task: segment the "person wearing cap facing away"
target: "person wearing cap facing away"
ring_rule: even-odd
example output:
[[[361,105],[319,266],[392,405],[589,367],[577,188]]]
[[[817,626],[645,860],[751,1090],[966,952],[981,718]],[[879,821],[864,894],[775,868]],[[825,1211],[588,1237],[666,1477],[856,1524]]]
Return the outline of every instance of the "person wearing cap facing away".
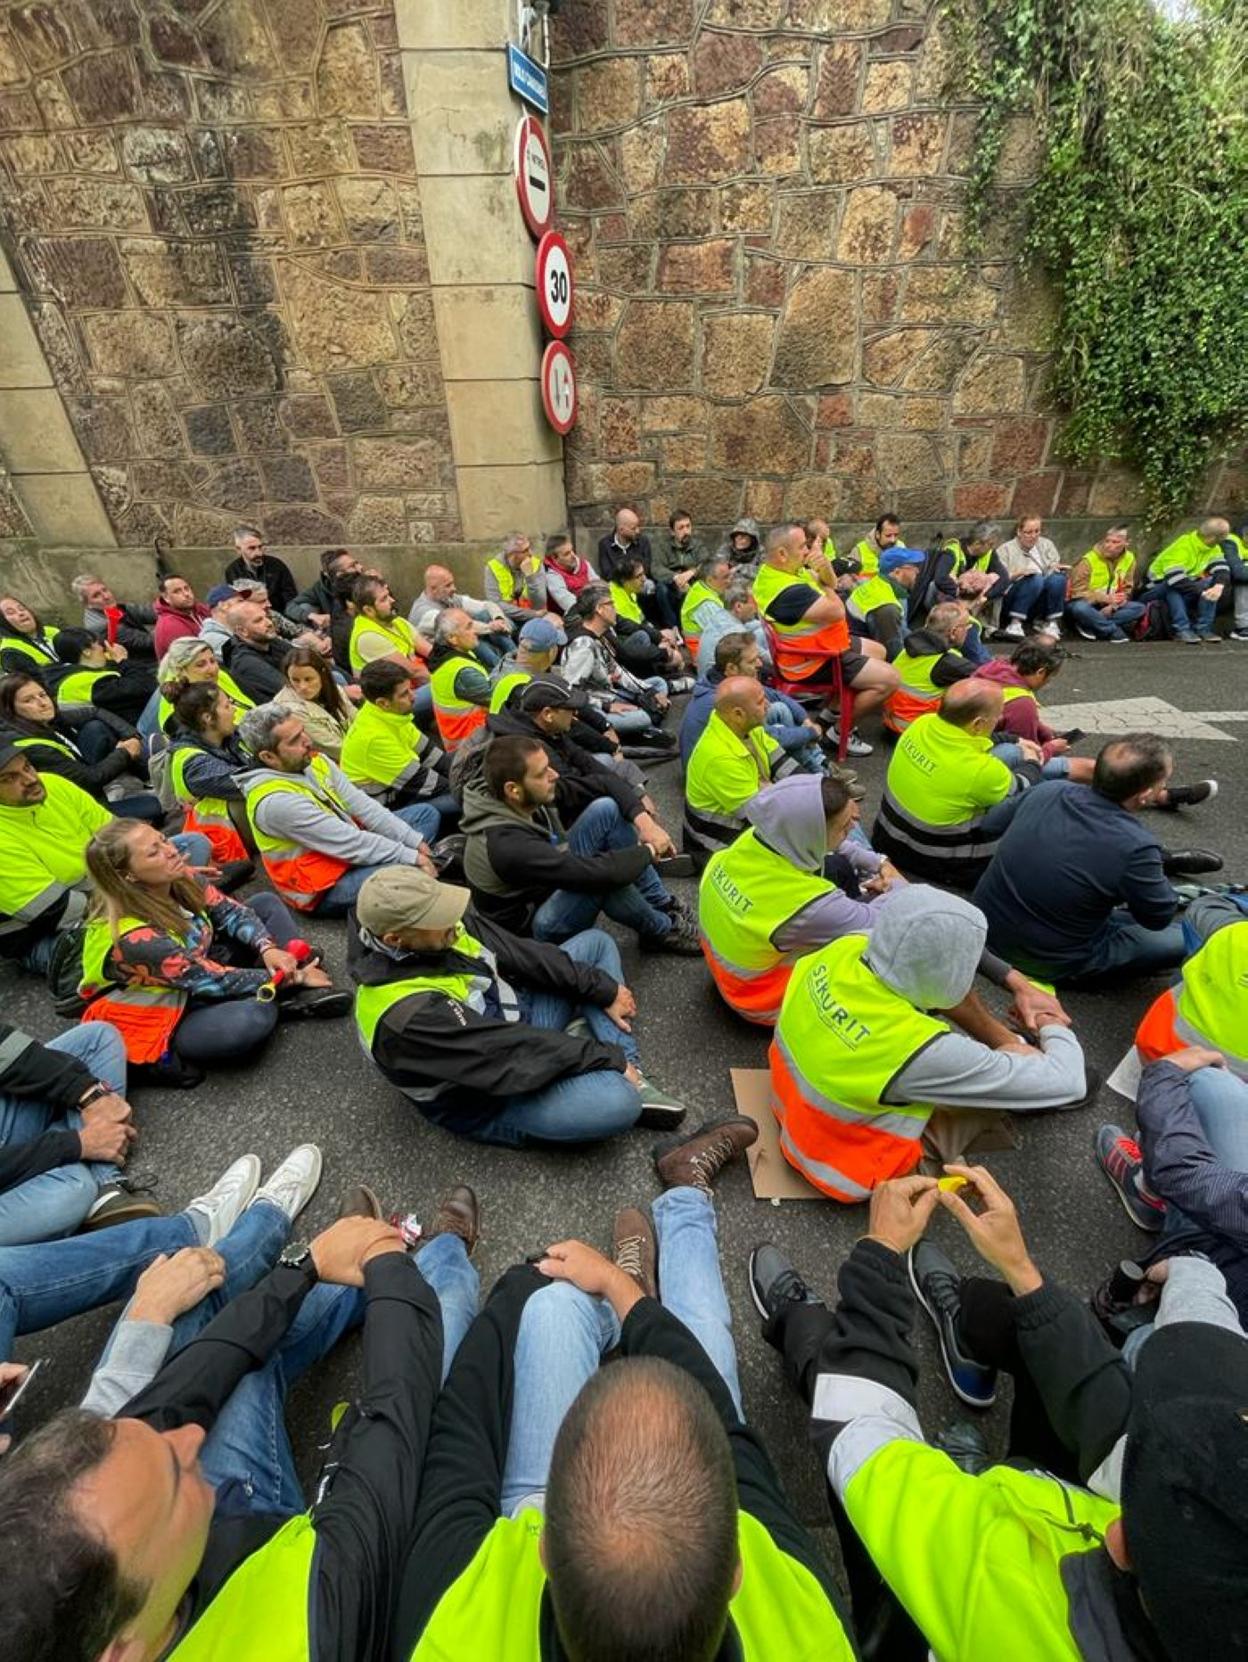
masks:
[[[937,1108],[1023,1113],[1078,1103],[1087,1091],[1083,1053],[1057,1000],[1047,1000],[1037,1020],[1037,1043],[1029,1044],[987,1012],[971,991],[988,936],[984,915],[963,898],[919,884],[898,887],[878,910],[870,934],[853,932],[798,960],[790,975],[769,1055],[772,1107],[780,1124],[782,1153],[820,1191],[846,1203],[862,1201],[881,1180],[911,1173],[919,1163],[926,1124]]]
[[[684,837],[687,851],[705,856],[730,843],[745,827],[745,808],[753,796],[764,786],[795,771],[798,765],[769,733],[766,724],[768,704],[762,683],[744,675],[724,679],[716,691],[714,708],[688,762],[685,785]]]
[[[298,717],[285,705],[270,703],[247,712],[238,734],[256,764],[238,777],[254,837],[272,885],[290,907],[324,916],[342,916],[349,910],[363,881],[374,868],[398,864],[431,867],[426,846],[437,838],[441,816],[430,802],[418,802],[390,811],[353,784],[336,764],[316,752]]]
[[[559,651],[567,642],[566,632],[548,617],[532,618],[521,627],[514,654],[501,660],[492,672],[490,712],[496,714],[505,708],[515,691],[534,676],[547,674],[553,667]]]
[[[1156,1272],[1162,1287],[1156,1325],[1130,1370],[1082,1300],[1048,1279],[1032,1260],[1011,1199],[983,1167],[951,1166],[960,1190],[940,1189],[934,1176],[899,1179],[876,1188],[867,1229],[839,1270],[839,1303],[829,1310],[779,1249],[761,1244],[750,1257],[751,1292],[768,1337],[811,1410],[811,1437],[833,1493],[859,1629],[878,1636],[880,1656],[987,1662],[1014,1656],[1078,1662],[1199,1662],[1248,1657],[1248,1505],[1243,1478],[1248,1452],[1248,1346],[1215,1267],[1199,1258],[1173,1257]],[[917,1414],[920,1361],[911,1339],[917,1303],[936,1324],[947,1374],[961,1400],[983,1407],[994,1401],[999,1366],[1015,1376],[1008,1460],[995,1465],[977,1428],[962,1424],[929,1445]],[[924,1233],[936,1208],[948,1210],[1001,1280],[963,1277]]]
[[[912,591],[926,557],[922,551],[891,547],[879,555],[877,573],[862,578],[847,594],[845,604],[852,628],[885,646],[892,658],[900,649],[906,621],[908,595]]]
[[[540,939],[561,941],[593,925],[600,912],[636,931],[643,950],[699,956],[695,922],[687,908],[667,890],[654,863],[669,840],[652,844],[642,840],[611,797],[602,797],[583,811],[571,831],[566,831],[554,805],[560,779],[544,743],[523,734],[492,737],[485,749],[481,779],[465,784],[462,829],[467,837],[463,866],[481,912],[517,932],[531,932]]]
[[[398,662],[382,659],[365,664],[358,677],[363,701],[343,740],[340,764],[347,777],[364,792],[390,809],[416,802],[429,802],[438,810],[444,824],[458,818],[459,806],[447,789],[445,754],[416,726],[412,718],[415,690],[410,673]]]
[[[470,892],[408,867],[374,873],[361,888],[350,929],[349,970],[356,983],[355,1015],[362,1048],[387,1078],[433,1122],[476,1140],[510,1146],[599,1140],[641,1124],[669,1129],[681,1123],[685,1108],[645,1079],[631,1028],[638,1007],[624,980],[617,946],[602,930],[582,930],[558,946],[516,936],[474,910]]]
[[[408,614],[408,621],[414,630],[428,640],[432,639],[438,616],[450,609],[463,610],[473,620],[477,638],[476,653],[487,666],[493,668],[511,647],[512,626],[501,607],[457,591],[453,573],[442,565],[431,565],[426,570],[423,589],[417,595]]]

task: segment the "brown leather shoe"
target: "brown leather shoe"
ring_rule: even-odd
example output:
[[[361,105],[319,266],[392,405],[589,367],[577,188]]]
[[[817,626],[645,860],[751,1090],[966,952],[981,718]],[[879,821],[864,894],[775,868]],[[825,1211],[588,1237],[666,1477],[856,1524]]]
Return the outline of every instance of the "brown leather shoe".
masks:
[[[726,1116],[705,1123],[689,1134],[675,1133],[652,1144],[652,1153],[658,1174],[666,1188],[681,1186],[697,1187],[710,1196],[714,1180],[724,1165],[739,1155],[757,1140],[758,1128],[754,1121],[744,1116]]]
[[[91,1232],[120,1224],[162,1216],[162,1210],[158,1203],[148,1196],[132,1193],[117,1185],[111,1185],[101,1190],[80,1227],[82,1233]]]
[[[479,1239],[480,1226],[479,1203],[473,1190],[466,1185],[456,1185],[444,1198],[423,1237],[427,1240],[444,1233],[454,1233],[464,1240],[467,1252],[470,1257]]]
[[[367,1185],[360,1183],[351,1186],[343,1193],[336,1216],[338,1220],[349,1217],[365,1217],[381,1220],[384,1216],[381,1204],[375,1192]]]
[[[657,1298],[657,1243],[652,1225],[646,1214],[636,1208],[625,1208],[616,1213],[613,1228],[612,1256],[615,1264],[633,1278],[647,1297]]]

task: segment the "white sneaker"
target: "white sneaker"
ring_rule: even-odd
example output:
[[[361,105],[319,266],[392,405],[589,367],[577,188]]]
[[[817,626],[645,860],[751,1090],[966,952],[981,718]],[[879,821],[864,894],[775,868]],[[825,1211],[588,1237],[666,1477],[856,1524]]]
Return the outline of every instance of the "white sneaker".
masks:
[[[846,752],[847,756],[864,757],[873,754],[874,747],[862,738],[856,726],[851,731],[846,742]],[[840,749],[840,727],[833,723],[828,730],[828,741],[833,748]]]
[[[261,1162],[255,1154],[247,1154],[231,1164],[206,1193],[191,1200],[183,1210],[196,1215],[196,1226],[207,1234],[201,1243],[213,1247],[228,1233],[256,1193],[261,1177]]]
[[[1014,617],[1001,631],[1002,636],[1006,638],[1020,640],[1026,637],[1023,621]]]
[[[267,1182],[254,1193],[251,1203],[265,1199],[284,1212],[292,1223],[314,1195],[321,1179],[323,1159],[320,1149],[314,1145],[301,1145],[291,1152],[272,1172]]]
[[[1038,639],[1042,641],[1060,641],[1061,637],[1060,625],[1052,620],[1046,620],[1037,626],[1035,633]]]

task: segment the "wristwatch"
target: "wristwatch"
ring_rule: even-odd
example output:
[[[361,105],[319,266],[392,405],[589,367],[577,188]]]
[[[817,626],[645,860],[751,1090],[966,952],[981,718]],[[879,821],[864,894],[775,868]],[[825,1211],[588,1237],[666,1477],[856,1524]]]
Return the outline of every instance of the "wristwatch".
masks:
[[[77,1104],[80,1110],[89,1106],[103,1098],[119,1094],[114,1087],[104,1081],[97,1080],[85,1089]]]
[[[309,1245],[305,1243],[291,1242],[283,1249],[278,1258],[278,1265],[299,1270],[308,1280],[310,1285],[319,1281],[319,1274]]]

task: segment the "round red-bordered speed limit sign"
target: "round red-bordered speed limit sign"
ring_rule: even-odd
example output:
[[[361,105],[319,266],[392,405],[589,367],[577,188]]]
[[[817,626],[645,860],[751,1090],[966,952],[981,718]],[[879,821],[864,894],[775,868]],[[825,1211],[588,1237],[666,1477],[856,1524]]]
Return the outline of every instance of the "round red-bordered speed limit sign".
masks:
[[[561,340],[549,342],[544,354],[541,367],[541,391],[544,410],[549,424],[561,436],[565,436],[575,424],[578,411],[578,395],[574,361],[568,348]]]
[[[570,253],[564,237],[554,230],[545,233],[538,244],[535,269],[536,292],[542,322],[548,333],[558,339],[565,337],[571,326],[574,301],[574,288]]]
[[[550,228],[554,213],[553,169],[549,142],[540,121],[533,116],[524,116],[519,123],[516,132],[514,163],[515,183],[522,213],[530,233],[539,240]]]

